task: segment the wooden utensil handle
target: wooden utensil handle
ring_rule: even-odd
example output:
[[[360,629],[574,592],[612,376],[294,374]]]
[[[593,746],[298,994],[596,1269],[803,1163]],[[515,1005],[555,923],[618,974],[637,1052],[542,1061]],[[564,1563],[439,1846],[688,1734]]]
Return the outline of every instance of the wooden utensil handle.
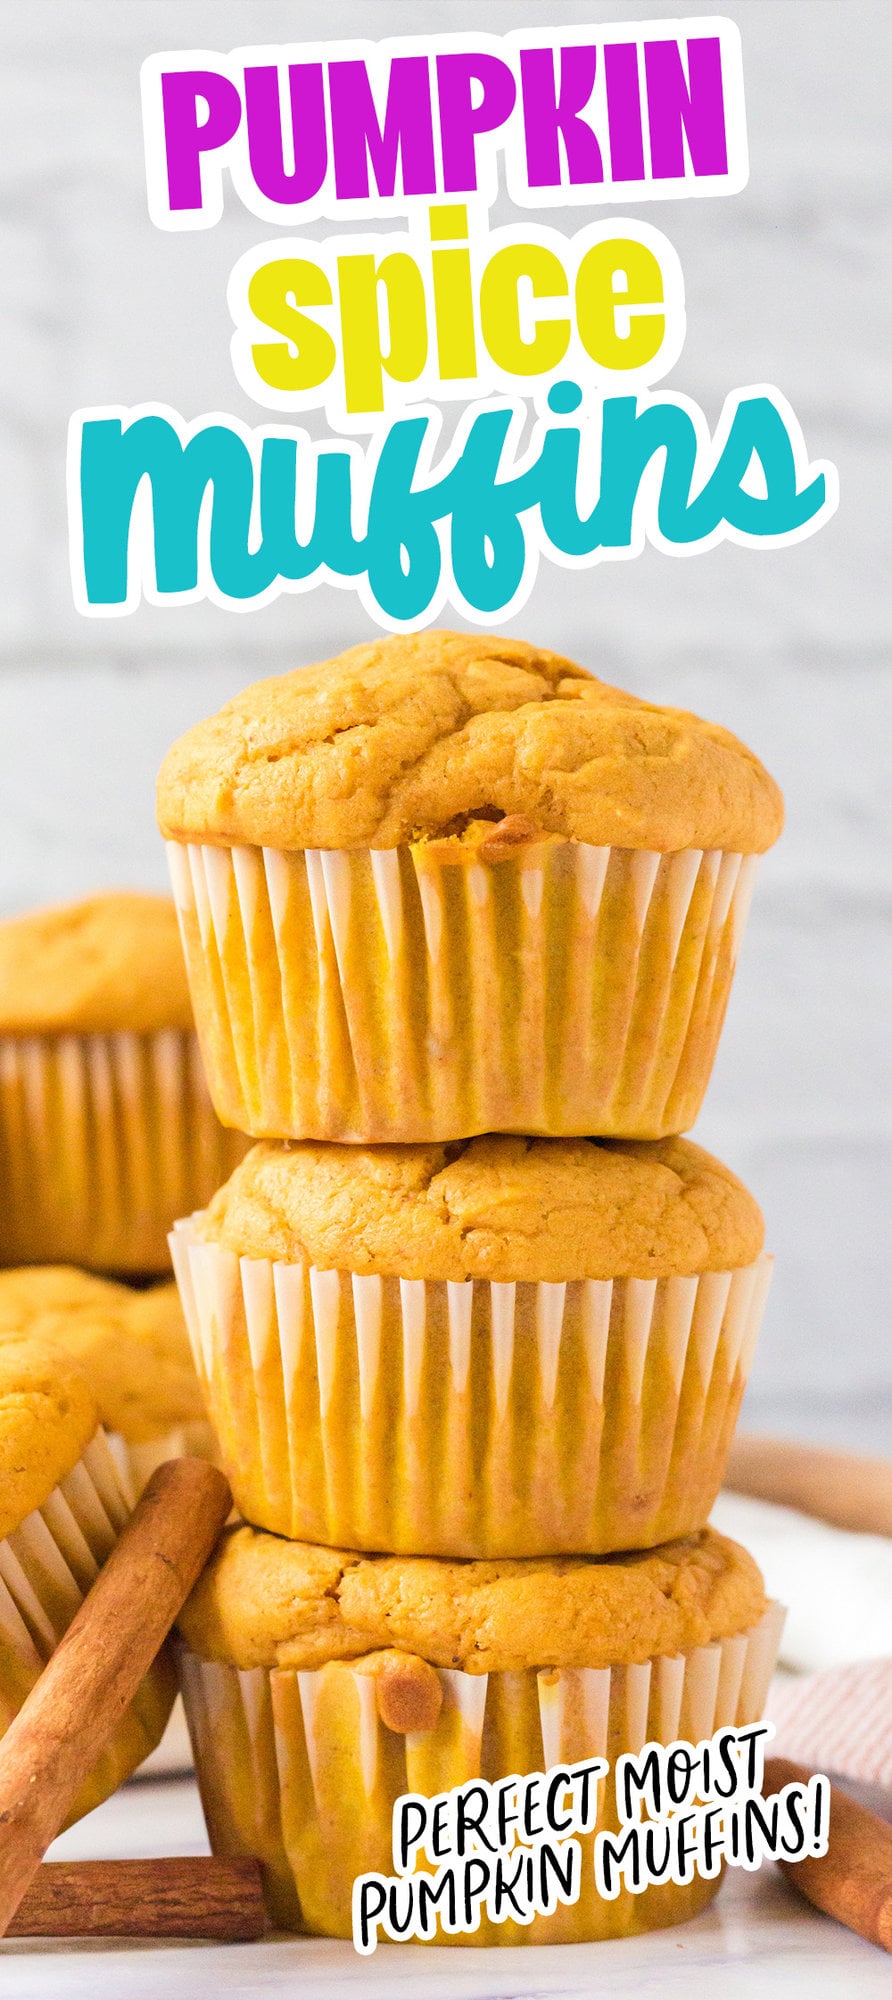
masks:
[[[812,1904],[873,1943],[892,1953],[892,1826],[862,1806],[835,1785],[830,1787],[829,1847],[825,1856],[778,1863],[791,1884]],[[765,1763],[764,1790],[766,1795],[775,1793],[791,1782],[805,1783],[813,1774],[799,1765],[782,1758],[768,1758]]]
[[[830,1523],[851,1530],[892,1536],[892,1461],[861,1456],[766,1436],[739,1433],[732,1444],[724,1483],[733,1490],[792,1507]]]
[[[86,1599],[0,1743],[0,1937],[5,1931],[51,1840],[55,1837],[100,1751],[129,1704],[214,1545],[232,1503],[227,1481],[215,1467],[201,1460],[185,1458],[158,1467]]]
[[[267,1928],[260,1864],[257,1860],[202,1856],[133,1860],[44,1863],[38,1869],[7,1929],[7,1937],[72,1937],[211,1938],[234,1942],[260,1938]]]

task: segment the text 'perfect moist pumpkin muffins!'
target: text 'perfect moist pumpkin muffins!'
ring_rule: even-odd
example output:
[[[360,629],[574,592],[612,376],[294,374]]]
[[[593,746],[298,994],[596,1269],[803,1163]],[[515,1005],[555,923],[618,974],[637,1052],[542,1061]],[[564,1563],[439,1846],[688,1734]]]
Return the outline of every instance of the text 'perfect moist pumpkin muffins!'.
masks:
[[[0,1264],[69,1262],[105,1271],[148,1274],[168,1269],[166,1235],[175,1217],[209,1197],[246,1149],[242,1137],[222,1129],[210,1102],[194,1027],[175,912],[168,897],[121,891],[30,912],[0,923]]]
[[[646,1742],[702,1741],[724,1726],[743,1726],[760,1719],[783,1617],[766,1599],[760,1574],[745,1550],[709,1529],[648,1554],[602,1559],[451,1563],[398,1557],[372,1559],[282,1540],[243,1526],[228,1530],[182,1612],[181,1682],[210,1839],[215,1853],[259,1856],[273,1920],[286,1927],[349,1938],[353,1879],[368,1871],[392,1872],[392,1808],[406,1792],[432,1796],[481,1777],[488,1781],[641,1750]],[[584,1838],[579,1902],[523,1924],[484,1922],[471,1936],[440,1936],[442,1944],[583,1943],[682,1922],[713,1899],[718,1877],[597,1896],[589,1834]],[[617,1827],[609,1780],[600,1785],[598,1826]],[[420,1866],[437,1867],[422,1850]]]
[[[100,1414],[85,1373],[59,1349],[31,1335],[0,1334],[0,1735],[8,1727],[71,1623],[125,1524],[132,1503],[100,1424]],[[147,1673],[77,1797],[70,1821],[91,1810],[121,1784],[159,1743],[175,1698],[176,1682],[172,1661],[164,1648]]]
[[[684,712],[638,701],[547,650],[499,637],[431,632],[361,645],[328,662],[258,683],[180,739],[164,761],[158,787],[159,823],[167,838],[195,1011],[213,1098],[222,1120],[254,1135],[376,1142],[448,1140],[487,1131],[656,1138],[688,1128],[698,1115],[721,1029],[758,857],[782,828],[781,794],[757,760],[730,732]]]
[[[205,1407],[177,1289],[173,1282],[138,1289],[68,1266],[27,1266],[0,1272],[0,1349],[9,1337],[27,1334],[60,1349],[77,1363],[86,1376],[114,1453],[138,1493],[158,1465],[183,1454],[213,1459],[218,1449]]]
[[[288,1537],[371,1550],[462,1556],[527,1556],[647,1547],[703,1526],[718,1492],[771,1274],[760,1209],[738,1179],[699,1147],[683,1139],[654,1143],[532,1139],[502,1134],[442,1145],[365,1147],[306,1142],[257,1144],[205,1212],[178,1226],[171,1240],[181,1296],[222,1457],[238,1507],[248,1520]]]

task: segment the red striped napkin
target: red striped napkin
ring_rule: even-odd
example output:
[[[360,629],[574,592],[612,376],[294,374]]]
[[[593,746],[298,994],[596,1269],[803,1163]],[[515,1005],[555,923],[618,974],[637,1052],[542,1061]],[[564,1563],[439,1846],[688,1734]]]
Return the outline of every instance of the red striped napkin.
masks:
[[[769,1719],[775,1723],[778,1732],[770,1754],[777,1753],[814,1768],[869,1785],[892,1790],[892,1657],[860,1661],[810,1674],[775,1677],[766,1706]]]

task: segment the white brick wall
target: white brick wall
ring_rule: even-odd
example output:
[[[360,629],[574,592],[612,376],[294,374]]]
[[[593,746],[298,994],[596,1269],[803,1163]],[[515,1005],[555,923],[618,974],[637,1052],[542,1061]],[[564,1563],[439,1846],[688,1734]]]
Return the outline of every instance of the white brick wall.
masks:
[[[786,788],[790,820],[781,846],[766,860],[710,1098],[698,1133],[742,1172],[762,1199],[779,1267],[750,1399],[752,1419],[890,1449],[892,1381],[884,1220],[890,1182],[890,900],[888,599],[881,536],[890,439],[888,277],[891,255],[887,89],[892,17],[883,0],[727,0],[743,34],[752,169],[748,190],[731,200],[641,207],[677,244],[686,277],[689,336],[672,378],[715,416],[729,387],[774,380],[792,399],[813,454],[836,459],[843,489],[839,515],[816,539],[792,551],[757,554],[728,547],[684,562],[657,555],[574,578],[545,569],[515,631],[545,640],[642,693],[702,709],[749,739]],[[162,882],[163,863],[151,816],[153,771],[172,736],[251,678],[341,648],[369,630],[351,597],[325,589],[240,618],[205,605],[105,622],[79,620],[70,604],[64,505],[65,423],[78,404],[159,398],[191,415],[216,406],[258,420],[230,371],[224,285],[237,254],[268,231],[232,203],[217,230],[177,237],[153,231],[146,216],[138,116],[137,66],[152,49],[292,38],[319,33],[319,7],[266,0],[152,0],[42,0],[40,7],[4,10],[0,98],[5,156],[0,176],[2,533],[0,554],[0,907],[12,909],[106,881]],[[323,19],[331,36],[478,25],[479,0],[328,0]],[[592,8],[572,0],[487,0],[488,27],[680,14],[682,1]]]

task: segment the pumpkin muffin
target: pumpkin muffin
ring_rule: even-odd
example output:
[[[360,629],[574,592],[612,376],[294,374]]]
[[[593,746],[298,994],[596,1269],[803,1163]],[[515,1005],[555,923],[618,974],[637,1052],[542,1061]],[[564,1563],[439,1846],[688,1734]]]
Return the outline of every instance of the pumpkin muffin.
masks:
[[[264,1864],[270,1912],[285,1927],[349,1937],[352,1883],[359,1873],[392,1873],[392,1807],[405,1792],[434,1796],[480,1776],[488,1781],[640,1750],[646,1741],[702,1740],[724,1725],[744,1725],[760,1717],[782,1622],[748,1553],[709,1528],[647,1554],[607,1558],[456,1562],[358,1555],[281,1540],[243,1525],[228,1529],[181,1614],[181,1681],[210,1838],[215,1852],[257,1854]],[[718,1879],[664,1885],[605,1901],[597,1896],[586,1834],[579,1901],[525,1925],[487,1921],[472,1936],[440,1936],[439,1942],[482,1944],[582,1942],[657,1928],[693,1915],[715,1895]],[[601,1781],[598,1825],[616,1825],[610,1783]]]
[[[161,769],[157,799],[183,930],[190,985],[212,1095],[221,1119],[254,1135],[371,1142],[448,1140],[488,1131],[657,1138],[687,1128],[696,1118],[715,1056],[758,857],[780,834],[780,792],[753,754],[729,732],[686,712],[637,700],[550,651],[515,640],[440,631],[375,640],[327,662],[258,683],[175,743]]]
[[[78,1363],[86,1376],[114,1450],[128,1468],[136,1491],[140,1490],[157,1465],[181,1454],[213,1458],[217,1445],[209,1422],[176,1287],[172,1282],[140,1290],[67,1266],[31,1266],[0,1272],[0,1348],[8,1335],[26,1332],[61,1349]]]
[[[0,1261],[6,1265],[67,1261],[101,1270],[148,1274],[168,1269],[165,1235],[175,1215],[208,1196],[244,1151],[243,1142],[220,1127],[208,1097],[193,1021],[174,907],[167,897],[121,890],[31,912],[0,923],[0,1179],[4,1192],[0,1224]]]
[[[56,1347],[28,1335],[9,1333],[0,1336],[0,1734],[8,1727],[74,1617],[126,1521],[131,1503],[100,1424],[97,1405],[84,1372]],[[83,1787],[70,1817],[75,1820],[110,1795],[160,1742],[177,1690],[171,1660],[163,1651],[150,1669]]]
[[[253,1148],[205,1212],[178,1226],[171,1241],[181,1295],[225,1469],[241,1513],[258,1525],[301,1540],[410,1554],[522,1557],[648,1547],[703,1526],[718,1491],[771,1275],[760,1209],[738,1178],[687,1139],[649,1143],[489,1136],[445,1144],[372,1147],[266,1141]]]

